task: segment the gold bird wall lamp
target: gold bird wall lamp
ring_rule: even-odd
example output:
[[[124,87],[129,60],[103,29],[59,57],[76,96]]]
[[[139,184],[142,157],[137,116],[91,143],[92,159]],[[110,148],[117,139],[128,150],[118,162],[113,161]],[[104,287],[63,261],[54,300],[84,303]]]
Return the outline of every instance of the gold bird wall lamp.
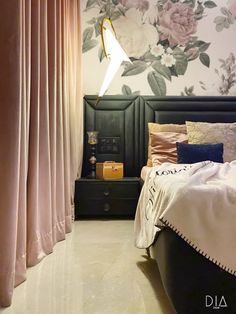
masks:
[[[104,18],[100,26],[100,30],[103,50],[105,57],[110,61],[107,69],[105,75],[96,103],[97,105],[101,98],[106,92],[111,82],[118,70],[123,61],[132,63],[128,56],[119,43],[117,39],[114,27],[110,18]]]

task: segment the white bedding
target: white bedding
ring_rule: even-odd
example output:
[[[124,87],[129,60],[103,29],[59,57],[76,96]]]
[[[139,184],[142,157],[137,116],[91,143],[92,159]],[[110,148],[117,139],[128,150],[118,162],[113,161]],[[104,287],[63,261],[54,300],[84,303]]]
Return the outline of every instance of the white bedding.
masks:
[[[153,167],[146,178],[140,197],[137,208],[135,220],[135,243],[138,248],[147,248],[153,243],[156,233],[161,230],[164,226],[169,226],[196,250],[221,267],[233,274],[236,274],[236,161],[222,164],[207,161],[190,165],[186,165],[165,163],[157,167]]]
[[[142,166],[141,175],[140,176],[143,181],[145,181],[145,179],[147,175],[152,168],[153,167],[145,166],[143,168]]]

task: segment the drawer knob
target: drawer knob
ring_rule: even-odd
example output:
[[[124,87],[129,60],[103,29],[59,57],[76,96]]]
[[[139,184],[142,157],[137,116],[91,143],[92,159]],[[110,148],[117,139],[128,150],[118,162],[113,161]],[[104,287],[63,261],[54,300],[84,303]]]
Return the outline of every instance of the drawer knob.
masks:
[[[111,207],[109,203],[105,203],[104,206],[104,211],[106,212],[110,211]]]
[[[104,196],[109,196],[110,192],[109,194],[109,191],[104,191],[103,195],[104,193]]]

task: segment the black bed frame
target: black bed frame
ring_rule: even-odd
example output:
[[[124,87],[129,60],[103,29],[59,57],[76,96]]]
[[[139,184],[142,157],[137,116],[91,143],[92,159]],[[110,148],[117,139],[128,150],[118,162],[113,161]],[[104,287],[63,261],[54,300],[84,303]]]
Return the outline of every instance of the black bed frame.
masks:
[[[146,163],[147,159],[148,133],[148,122],[169,123],[183,124],[186,120],[195,121],[220,122],[236,122],[236,97],[225,97],[197,96],[193,97],[171,96],[166,97],[144,96],[104,96],[96,107],[96,102],[97,96],[84,96],[84,152],[83,177],[88,173],[88,160],[90,156],[89,146],[87,142],[87,131],[95,130],[99,131],[99,141],[97,149],[97,155],[98,161],[112,160],[124,162],[125,169],[125,176],[132,177],[139,177],[141,169]],[[119,150],[116,152],[112,152],[104,154],[101,149],[102,143],[102,139],[115,138],[119,140]]]
[[[169,97],[127,96],[107,96],[103,98],[96,108],[96,96],[86,96],[84,100],[85,110],[85,131],[97,129],[102,137],[116,136],[121,138],[119,154],[110,154],[108,158],[114,160],[125,162],[125,173],[129,176],[139,176],[141,168],[146,164],[148,139],[148,122],[169,123],[183,124],[186,120],[193,121],[218,122],[236,122],[236,97],[185,97],[173,96]],[[236,277],[228,273],[206,259],[192,248],[173,231],[166,227],[158,236],[155,243],[151,249],[152,255],[156,260],[158,265],[165,290],[178,314],[189,314],[222,313],[232,314],[236,313]],[[88,157],[89,153],[85,138],[85,150],[84,159]],[[206,306],[206,298],[210,299],[215,300],[211,306]],[[102,161],[107,158],[102,154],[98,155],[98,159]],[[227,307],[223,306],[225,299]],[[82,170],[86,174],[86,167]],[[236,256],[236,252],[231,253]]]

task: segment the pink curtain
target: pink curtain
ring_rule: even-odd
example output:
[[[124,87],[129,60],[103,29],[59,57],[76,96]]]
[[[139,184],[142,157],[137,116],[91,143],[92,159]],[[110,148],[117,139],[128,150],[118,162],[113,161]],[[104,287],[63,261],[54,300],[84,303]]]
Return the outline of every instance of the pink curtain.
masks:
[[[14,286],[19,284],[26,279],[26,267],[37,264],[42,258],[53,251],[53,247],[56,242],[65,239],[65,234],[71,231],[74,211],[73,205],[74,181],[80,174],[82,158],[82,128],[81,59],[80,17],[79,0],[10,0],[1,2],[0,19],[0,306],[10,306]]]

